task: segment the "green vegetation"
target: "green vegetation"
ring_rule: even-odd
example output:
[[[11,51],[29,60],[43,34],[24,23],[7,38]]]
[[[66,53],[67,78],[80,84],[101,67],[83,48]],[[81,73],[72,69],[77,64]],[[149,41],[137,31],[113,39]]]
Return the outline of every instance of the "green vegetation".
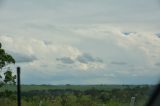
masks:
[[[153,88],[155,86],[141,85],[131,85],[133,86],[125,85],[23,85],[22,88],[22,106],[39,106],[40,103],[41,105],[42,106],[129,106],[131,97],[136,97],[136,106],[143,106],[147,100],[150,96],[150,92]],[[11,85],[7,85],[6,87],[0,88],[1,89],[0,96],[0,104],[3,104],[3,106],[17,106],[16,101],[16,93],[15,86]],[[13,88],[12,91],[10,91],[12,87]]]
[[[66,84],[68,85],[22,85],[21,87],[23,92],[24,91],[39,90],[48,90],[53,89],[51,90],[58,89],[67,89],[80,90],[82,91],[87,90],[93,88],[95,88],[99,90],[108,90],[119,89],[123,89],[128,87],[132,88],[137,87],[143,87],[148,85],[72,85]],[[14,85],[7,85],[5,86],[0,89],[0,91],[4,91],[6,89],[12,91],[16,91],[16,86]]]
[[[15,84],[16,75],[13,75],[13,74],[9,66],[7,65],[12,64],[16,63],[15,62],[14,58],[10,55],[11,54],[6,53],[4,49],[2,49],[2,46],[0,42],[0,87],[1,87],[6,84],[8,83],[12,84],[10,83],[14,83]]]

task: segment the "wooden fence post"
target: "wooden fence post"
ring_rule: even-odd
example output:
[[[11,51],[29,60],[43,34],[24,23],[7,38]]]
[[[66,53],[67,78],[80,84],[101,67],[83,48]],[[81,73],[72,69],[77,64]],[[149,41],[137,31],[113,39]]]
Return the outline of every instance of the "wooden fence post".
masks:
[[[18,106],[21,106],[21,89],[20,76],[20,67],[17,67],[17,100]]]

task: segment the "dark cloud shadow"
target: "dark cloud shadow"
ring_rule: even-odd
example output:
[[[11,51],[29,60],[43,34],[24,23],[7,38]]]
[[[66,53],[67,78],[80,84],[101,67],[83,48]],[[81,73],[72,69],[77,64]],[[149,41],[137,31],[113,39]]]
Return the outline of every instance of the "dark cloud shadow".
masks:
[[[16,60],[16,63],[25,63],[32,62],[36,60],[38,59],[34,56],[32,55],[27,55],[19,53],[11,52],[10,52],[15,60]]]
[[[98,62],[102,63],[103,61],[99,58],[94,58],[92,55],[85,53],[77,57],[77,60],[81,63],[86,63],[93,62],[97,62],[100,63]]]
[[[73,64],[75,62],[69,57],[64,57],[60,58],[56,58],[56,60],[61,62],[65,64]]]

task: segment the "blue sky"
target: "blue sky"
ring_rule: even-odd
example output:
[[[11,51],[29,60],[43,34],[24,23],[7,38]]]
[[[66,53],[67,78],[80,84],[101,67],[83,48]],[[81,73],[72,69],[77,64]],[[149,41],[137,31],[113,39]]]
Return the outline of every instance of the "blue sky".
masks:
[[[13,0],[15,1],[7,0],[2,1],[0,7],[0,42],[2,42],[4,48],[18,61],[14,67],[21,66],[22,70],[22,83],[27,84],[152,84],[158,82],[160,75],[160,40],[159,36],[160,30],[160,2],[157,0],[141,0],[137,1],[131,0],[91,0],[26,0]]]

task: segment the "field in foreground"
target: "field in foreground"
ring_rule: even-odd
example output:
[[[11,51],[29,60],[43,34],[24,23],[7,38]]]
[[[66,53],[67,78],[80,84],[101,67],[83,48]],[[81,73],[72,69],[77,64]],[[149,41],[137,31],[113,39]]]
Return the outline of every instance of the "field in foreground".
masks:
[[[151,95],[151,92],[154,86],[144,85],[71,85],[67,84],[69,85],[22,85],[22,106],[40,106],[38,105],[45,106],[129,106],[131,97],[136,97],[136,103],[135,101],[136,106],[143,106]],[[10,85],[8,85],[0,89],[0,104],[3,104],[3,106],[17,106],[16,99],[16,86]]]

